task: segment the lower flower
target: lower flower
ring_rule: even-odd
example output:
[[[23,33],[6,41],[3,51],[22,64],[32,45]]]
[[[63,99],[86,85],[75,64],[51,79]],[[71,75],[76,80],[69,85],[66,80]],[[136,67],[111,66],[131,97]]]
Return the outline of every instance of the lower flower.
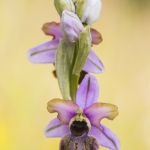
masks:
[[[57,118],[53,119],[47,126],[44,131],[47,138],[48,137],[63,137],[60,144],[60,150],[62,149],[63,150],[63,147],[67,146],[69,147],[64,150],[74,150],[75,145],[76,146],[80,147],[89,146],[94,146],[96,147],[91,150],[97,150],[98,148],[97,143],[102,146],[106,147],[112,150],[119,150],[120,148],[120,142],[115,134],[110,130],[106,127],[100,123],[101,119],[106,118],[110,120],[113,120],[118,114],[118,108],[114,105],[112,104],[96,102],[96,101],[98,97],[99,90],[98,83],[96,79],[96,78],[91,75],[87,74],[80,85],[80,86],[77,92],[76,99],[76,103],[73,102],[69,100],[54,99],[48,102],[47,110],[51,113],[57,112],[58,114]],[[74,148],[70,149],[69,145]],[[89,141],[93,141],[93,143],[91,142]],[[67,144],[67,142],[69,143],[71,144]]]

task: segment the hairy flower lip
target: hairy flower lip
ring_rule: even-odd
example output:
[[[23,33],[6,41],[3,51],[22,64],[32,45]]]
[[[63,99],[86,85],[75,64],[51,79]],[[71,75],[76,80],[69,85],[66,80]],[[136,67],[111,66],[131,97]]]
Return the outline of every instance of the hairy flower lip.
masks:
[[[83,134],[82,136],[78,136],[76,137],[71,134],[69,134],[65,135],[61,140],[60,145],[60,150],[64,150],[68,149],[68,144],[70,148],[70,150],[73,150],[78,148],[78,150],[80,150],[84,148],[84,150],[86,149],[86,150],[90,148],[92,149],[90,150],[98,150],[99,146],[98,142],[96,138],[92,136],[88,136],[87,134]]]

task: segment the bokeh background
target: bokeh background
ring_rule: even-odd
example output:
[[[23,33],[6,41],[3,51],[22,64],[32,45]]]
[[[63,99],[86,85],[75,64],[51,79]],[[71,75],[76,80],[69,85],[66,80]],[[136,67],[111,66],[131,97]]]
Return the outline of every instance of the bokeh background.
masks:
[[[58,87],[57,80],[53,77],[52,72],[54,69],[54,65],[34,65],[27,60],[26,54],[28,49],[51,39],[51,37],[45,35],[41,30],[42,25],[46,22],[54,21],[59,22],[59,17],[51,0],[1,0],[0,3],[0,150],[57,150],[58,148],[60,139],[46,139],[43,133],[43,130],[49,121],[57,115],[55,114],[48,114],[46,107],[48,101],[53,98],[62,98]],[[104,64],[106,69],[105,73],[96,76],[100,85],[100,94],[99,101],[112,103],[118,106],[120,114],[114,121],[103,120],[102,122],[113,131],[116,133],[121,142],[121,150],[150,150],[150,0],[103,0],[103,6],[100,19],[91,26],[97,29],[103,35],[103,41],[100,45],[92,47]],[[106,150],[106,148],[101,148],[101,150]]]

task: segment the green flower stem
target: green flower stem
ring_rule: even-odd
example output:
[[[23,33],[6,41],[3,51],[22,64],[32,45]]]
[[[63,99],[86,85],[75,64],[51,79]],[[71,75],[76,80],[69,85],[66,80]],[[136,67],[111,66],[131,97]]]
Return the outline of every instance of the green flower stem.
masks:
[[[76,41],[74,48],[74,50],[73,55],[71,59],[72,61],[71,60],[71,65],[70,70],[71,68],[70,73],[70,94],[73,102],[74,101],[75,103],[76,99],[76,92],[78,88],[78,85],[79,75],[73,74],[73,71],[72,73],[76,59],[78,52],[77,42]]]
[[[70,93],[72,100],[72,101],[76,102],[76,91],[77,93],[78,85],[79,75],[73,74],[71,75],[70,84]]]

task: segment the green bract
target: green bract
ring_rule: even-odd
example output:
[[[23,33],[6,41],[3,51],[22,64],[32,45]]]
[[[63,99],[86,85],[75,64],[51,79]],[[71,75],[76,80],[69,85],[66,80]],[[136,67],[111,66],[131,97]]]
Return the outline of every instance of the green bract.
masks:
[[[83,68],[86,61],[91,48],[91,40],[90,31],[90,27],[91,26],[87,25],[80,34],[78,39],[77,46],[78,52],[76,58],[76,60],[74,66],[72,74],[73,72],[73,74],[77,74],[79,75],[82,69]]]
[[[80,75],[80,73],[82,69],[83,68],[86,61],[91,48],[91,43],[90,30],[90,26],[88,26],[90,25],[86,26],[80,34],[77,42],[76,43],[76,52],[74,58],[75,56],[75,59],[72,72],[71,75],[70,82],[71,88],[70,86],[71,92],[71,96],[74,102],[76,98],[76,93],[78,86],[78,82]]]
[[[76,13],[79,18],[81,19],[82,15],[84,11],[85,3],[86,5],[86,0],[75,0]]]
[[[60,39],[59,46],[58,46],[55,59],[56,71],[57,76],[60,89],[61,93],[62,93],[63,99],[68,100],[70,100],[71,99],[70,94],[70,71],[71,67],[70,65],[69,54],[71,53],[67,53],[67,46],[63,39]]]
[[[60,16],[62,16],[62,14],[63,10],[67,10],[75,13],[75,8],[74,4],[72,0],[54,0],[54,4],[57,11]]]
[[[72,46],[68,46],[63,39],[60,40],[56,55],[56,60],[55,58],[56,66],[56,71],[58,79],[59,85],[63,98],[63,99],[67,100],[68,99],[75,101],[76,97],[76,93],[78,86],[78,82],[80,75],[80,73],[87,59],[88,55],[90,51],[91,45],[90,28],[89,24],[88,26],[86,26],[80,34],[78,39],[76,43]]]

